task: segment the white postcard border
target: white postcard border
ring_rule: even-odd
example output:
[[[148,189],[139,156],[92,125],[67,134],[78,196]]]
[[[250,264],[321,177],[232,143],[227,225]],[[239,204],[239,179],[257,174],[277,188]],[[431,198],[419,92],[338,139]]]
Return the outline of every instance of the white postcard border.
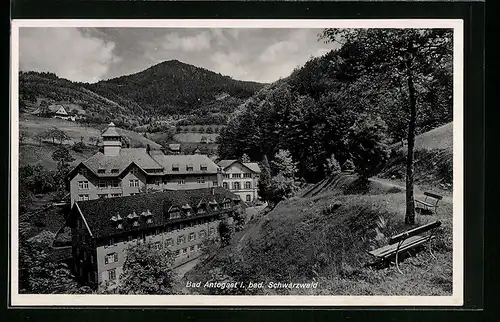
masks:
[[[317,306],[327,307],[348,306],[462,306],[464,301],[463,220],[463,198],[463,156],[464,133],[463,128],[463,96],[464,48],[463,19],[409,19],[309,20],[265,20],[253,19],[231,20],[212,19],[118,20],[75,20],[12,20],[11,29],[11,68],[10,159],[11,174],[10,178],[11,236],[11,249],[9,265],[10,288],[8,297],[11,306],[25,306],[29,307],[46,306],[207,306]],[[18,289],[18,192],[19,140],[18,86],[19,56],[19,27],[93,27],[168,28],[450,28],[454,29],[453,78],[454,85],[453,90],[454,101],[453,114],[453,294],[449,296],[248,296],[164,295],[49,295],[19,294]]]

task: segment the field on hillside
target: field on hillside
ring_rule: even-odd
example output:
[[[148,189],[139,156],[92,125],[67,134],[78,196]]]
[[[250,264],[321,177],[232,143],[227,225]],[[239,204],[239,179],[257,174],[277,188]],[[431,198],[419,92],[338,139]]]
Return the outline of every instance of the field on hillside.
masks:
[[[398,273],[394,266],[370,267],[365,265],[373,261],[368,251],[386,245],[390,236],[412,228],[404,224],[405,193],[388,187],[375,185],[360,191],[353,180],[353,185],[349,184],[335,190],[305,198],[296,197],[280,203],[271,212],[251,221],[243,231],[210,262],[201,263],[185,277],[192,281],[204,281],[222,275],[225,280],[247,281],[280,282],[318,282],[318,288],[305,290],[265,289],[250,291],[244,294],[289,295],[452,295],[452,203],[442,202],[437,215],[416,215],[416,224],[421,225],[439,219],[443,224],[432,247],[437,259],[433,259],[425,249],[404,259],[400,266],[404,274]]]
[[[75,122],[52,118],[43,118],[27,114],[22,114],[19,118],[19,129],[27,134],[26,142],[37,143],[33,138],[34,135],[55,127],[65,132],[72,140],[64,142],[64,144],[72,144],[75,142],[80,142],[82,136],[85,144],[92,144],[90,140],[91,137],[99,137],[106,126],[102,125],[102,129],[98,129],[93,127],[88,127]],[[118,132],[130,140],[132,147],[145,147],[148,143],[154,148],[159,148],[160,145],[138,133],[128,130],[117,128]]]
[[[19,146],[19,166],[28,165],[34,165],[39,164],[49,170],[57,170],[57,162],[52,159],[52,154],[57,148],[58,144],[54,144],[43,142],[41,148],[38,144],[32,143],[26,143]],[[70,164],[75,167],[79,163],[87,159],[97,152],[97,149],[88,148],[81,153],[70,150],[70,154],[76,160]]]
[[[218,134],[198,133],[178,133],[174,135],[174,136],[175,141],[182,143],[200,143],[203,137],[207,138],[211,143],[215,142],[218,136]]]
[[[453,150],[453,122],[441,126],[434,129],[416,136],[415,141],[415,150],[445,150],[451,154]],[[401,148],[401,142],[392,146],[392,148]],[[405,145],[402,150],[406,152],[407,150],[407,145]]]

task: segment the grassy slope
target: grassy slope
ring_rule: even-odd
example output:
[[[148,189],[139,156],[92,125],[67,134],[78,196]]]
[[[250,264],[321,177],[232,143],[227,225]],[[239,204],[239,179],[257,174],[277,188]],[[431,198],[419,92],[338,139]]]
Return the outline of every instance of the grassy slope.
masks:
[[[432,259],[428,253],[423,251],[404,261],[401,267],[405,275],[400,275],[393,266],[377,269],[364,267],[371,259],[367,251],[387,244],[388,237],[411,227],[404,227],[404,212],[405,198],[404,193],[381,186],[372,186],[365,189],[359,189],[359,183],[355,183],[309,198],[293,198],[279,204],[273,211],[249,224],[243,234],[238,235],[232,245],[227,247],[209,264],[203,263],[187,275],[187,279],[204,281],[212,268],[219,266],[235,272],[236,279],[243,277],[266,282],[309,282],[313,280],[320,282],[318,288],[314,290],[289,291],[263,290],[263,294],[376,295],[451,295],[452,275],[452,258],[451,254],[452,240],[452,205],[444,202],[437,216],[417,216],[417,225],[440,219],[443,223],[443,228],[439,233],[434,248],[437,260]],[[335,203],[339,203],[340,208],[330,211],[323,211]],[[228,266],[228,260],[234,264]]]

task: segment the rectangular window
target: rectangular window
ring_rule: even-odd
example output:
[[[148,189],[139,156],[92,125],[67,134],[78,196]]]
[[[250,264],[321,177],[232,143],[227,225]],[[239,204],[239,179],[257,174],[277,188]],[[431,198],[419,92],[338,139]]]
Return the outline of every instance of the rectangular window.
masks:
[[[129,181],[129,186],[132,187],[139,187],[139,180],[137,179],[132,179],[130,180]]]
[[[179,170],[179,165],[172,165],[172,171],[174,172],[178,172]]]
[[[213,235],[215,232],[215,228],[214,227],[210,227],[209,230],[209,235]]]
[[[213,186],[214,187],[218,187],[218,181],[213,181],[212,187]]]
[[[197,210],[197,214],[204,214],[206,212],[204,206],[200,206]]]
[[[193,165],[191,164],[187,165],[186,166],[186,171],[190,172],[193,171]]]
[[[251,201],[251,195],[247,194],[246,197],[246,201],[249,202]]]
[[[178,181],[178,185],[184,185],[185,184],[185,180],[183,179],[179,179]]]
[[[243,176],[243,178],[251,178],[252,176],[252,174],[250,173],[244,173]]]
[[[230,174],[224,174],[224,178],[230,178]]]
[[[87,181],[79,181],[78,184],[78,188],[81,189],[89,189],[89,182]]]
[[[159,241],[154,243],[154,247],[157,251],[158,250],[161,248],[161,244]]]
[[[111,183],[111,187],[114,188],[119,188],[120,186],[120,181],[118,180],[112,180]]]
[[[205,178],[203,177],[197,177],[197,183],[205,183]]]
[[[251,189],[251,182],[247,181],[246,183],[245,181],[245,189]]]
[[[179,235],[181,236],[178,236],[177,240],[177,244],[179,245],[185,242],[185,236],[183,235]]]
[[[80,175],[86,176],[87,174],[87,169],[83,168],[80,168],[79,170],[79,174],[82,174]]]
[[[194,246],[190,246],[190,252],[194,252],[195,250],[195,246],[193,245]]]
[[[187,253],[187,248],[186,248],[182,249],[183,256],[184,255],[188,254]]]
[[[204,238],[206,235],[206,231],[204,230],[200,230],[198,234],[199,238]]]
[[[78,201],[84,201],[89,200],[89,195],[87,194],[82,194],[78,196]]]
[[[200,165],[200,170],[203,171],[207,171],[207,166],[205,165]]]
[[[227,182],[223,182],[223,187],[224,189],[228,189],[228,183]]]
[[[232,176],[232,178],[241,178],[241,173],[233,173]]]
[[[175,253],[177,258],[178,257],[180,256],[180,250],[177,250]]]
[[[98,188],[102,189],[107,188],[107,182],[104,180],[99,180],[98,183]]]
[[[114,263],[114,262],[118,262],[118,254],[116,253],[110,253],[105,256],[105,264]]]
[[[193,231],[193,233],[190,233],[189,236],[189,241],[192,241],[196,239],[196,235]]]
[[[182,217],[181,216],[181,214],[179,210],[178,209],[171,211],[169,214],[170,219],[174,219]]]
[[[165,246],[168,247],[173,246],[174,244],[174,242],[172,238],[170,238],[165,241]]]
[[[110,269],[112,270],[108,270],[108,279],[111,280],[116,280],[116,269]]]
[[[240,182],[233,182],[233,190],[240,190]]]
[[[230,206],[230,202],[224,202],[223,207],[224,209],[228,209],[232,206]]]
[[[136,176],[137,176],[138,172],[138,169],[136,168],[132,168],[130,172],[132,174]]]

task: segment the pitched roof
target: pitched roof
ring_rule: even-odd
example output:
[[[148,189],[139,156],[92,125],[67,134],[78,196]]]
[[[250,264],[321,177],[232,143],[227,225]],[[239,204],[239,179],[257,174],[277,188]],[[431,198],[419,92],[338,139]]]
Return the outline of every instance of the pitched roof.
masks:
[[[157,163],[164,167],[164,174],[182,174],[191,173],[195,174],[200,173],[216,173],[218,170],[218,166],[210,159],[205,155],[154,155],[153,157]],[[172,165],[179,165],[179,171],[172,171]],[[193,171],[187,171],[186,166],[193,166]],[[207,169],[203,171],[201,169],[201,165],[206,166]]]
[[[249,169],[254,172],[259,173],[261,172],[260,168],[257,163],[252,162],[246,163],[244,163],[238,160],[222,160],[218,162],[218,164],[222,169],[226,169],[227,168],[236,162],[238,162],[243,165]]]
[[[121,135],[116,131],[116,130],[115,126],[113,122],[111,122],[108,126],[108,128],[100,135],[103,137],[116,137]]]
[[[80,211],[86,221],[93,236],[97,238],[104,237],[109,237],[133,231],[138,231],[163,226],[170,223],[181,222],[187,218],[186,214],[182,214],[180,218],[174,219],[170,219],[168,215],[168,211],[173,205],[180,208],[187,204],[194,208],[198,205],[201,200],[208,202],[214,200],[220,204],[225,200],[239,200],[239,197],[225,189],[219,187],[189,190],[168,191],[105,199],[99,199],[87,201],[77,201],[72,209],[72,215]],[[188,218],[200,218],[214,213],[214,211],[199,215],[195,213]],[[133,226],[133,219],[130,219],[129,215],[133,216],[134,212],[137,217],[138,226]],[[152,219],[152,223],[148,224],[145,219],[148,215]],[[117,225],[118,221],[122,223],[122,228],[118,230]],[[114,215],[115,221],[111,220]],[[218,211],[225,211],[221,209]]]
[[[109,176],[110,175],[118,175],[133,163],[134,163],[142,169],[144,170],[149,169],[162,170],[162,166],[155,161],[152,156],[147,153],[145,148],[125,148],[120,150],[119,155],[113,156],[106,155],[100,152],[97,153],[88,159],[82,162],[86,166],[97,175]],[[111,169],[117,169],[117,172],[111,173]],[[104,169],[104,173],[98,173],[103,171]]]

